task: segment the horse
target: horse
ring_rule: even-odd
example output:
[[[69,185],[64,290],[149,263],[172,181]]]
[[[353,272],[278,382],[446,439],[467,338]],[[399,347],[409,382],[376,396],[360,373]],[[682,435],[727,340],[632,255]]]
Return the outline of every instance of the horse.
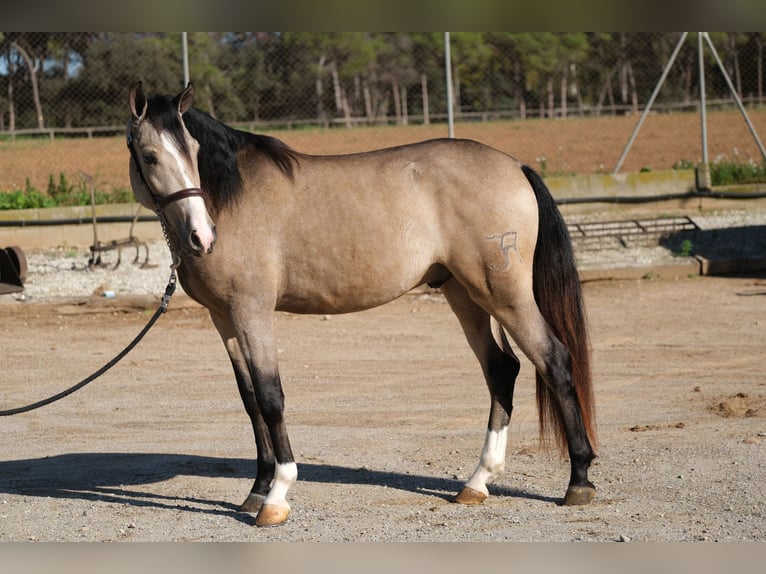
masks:
[[[254,432],[257,462],[254,484],[239,510],[254,514],[257,527],[283,525],[291,511],[286,495],[299,476],[288,436],[273,324],[276,310],[305,314],[350,313],[385,304],[424,284],[439,288],[453,311],[482,370],[491,400],[485,439],[477,467],[452,501],[468,505],[481,504],[489,495],[487,484],[504,470],[514,388],[521,364],[511,345],[512,340],[535,367],[540,437],[546,445],[552,436],[572,467],[563,505],[588,505],[597,492],[587,473],[596,453],[596,425],[585,308],[571,244],[564,220],[540,175],[513,157],[476,141],[444,138],[348,155],[311,155],[294,150],[277,138],[234,129],[193,107],[194,87],[190,82],[178,95],[146,95],[140,81],[129,89],[130,118],[127,129],[130,183],[137,201],[158,214],[184,291],[207,309],[228,353],[239,392]]]

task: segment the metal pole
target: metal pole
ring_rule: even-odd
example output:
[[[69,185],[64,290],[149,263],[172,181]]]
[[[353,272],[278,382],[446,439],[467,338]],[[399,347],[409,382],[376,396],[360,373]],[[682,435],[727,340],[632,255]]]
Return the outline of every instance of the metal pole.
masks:
[[[665,68],[662,75],[655,88],[634,130],[613,171],[613,175],[618,173],[645,119],[649,112],[651,107],[663,84],[687,36],[688,32],[684,32],[682,35],[673,52],[668,63]]]
[[[753,125],[750,120],[746,111],[729,77],[707,32],[704,32],[703,35],[709,46],[724,77],[732,95],[761,153],[765,161],[766,159],[766,150],[761,142]]]
[[[703,36],[704,32],[698,32],[698,53],[700,101],[701,134],[702,142],[702,163],[701,167],[697,169],[697,177],[696,188],[709,190],[711,186],[710,170],[709,166],[706,109],[706,87],[704,67]]]
[[[445,65],[448,113],[448,121],[449,137],[454,139],[453,96],[453,92],[451,66],[451,59],[450,36],[450,32],[444,32],[445,56]]]
[[[182,49],[183,63],[184,83],[183,88],[189,85],[190,79],[189,70],[188,49],[187,32],[182,32]]]
[[[699,69],[700,99],[700,104],[702,139],[702,162],[706,167],[708,163],[708,145],[707,134],[706,111],[706,88],[704,66],[703,43],[703,33],[698,31],[698,47]]]

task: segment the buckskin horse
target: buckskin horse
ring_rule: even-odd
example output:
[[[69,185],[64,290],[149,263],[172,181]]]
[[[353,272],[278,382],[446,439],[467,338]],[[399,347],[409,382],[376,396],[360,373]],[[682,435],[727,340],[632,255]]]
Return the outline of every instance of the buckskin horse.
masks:
[[[571,463],[571,474],[563,505],[588,504],[596,493],[587,473],[595,454],[595,421],[585,309],[570,240],[562,217],[540,175],[511,156],[471,140],[439,139],[362,153],[322,156],[299,153],[275,138],[232,129],[192,106],[195,91],[191,82],[179,95],[146,97],[139,81],[129,91],[130,120],[127,127],[131,185],[138,202],[158,213],[185,293],[206,307],[230,357],[241,398],[252,423],[257,451],[257,470],[254,485],[239,510],[256,513],[257,526],[282,525],[289,516],[288,491],[297,479],[297,468],[288,437],[273,324],[274,311],[316,314],[348,313],[385,304],[423,284],[439,287],[458,319],[484,374],[491,400],[486,436],[477,468],[454,500],[466,504],[480,504],[488,495],[487,482],[504,470],[513,391],[521,365],[510,344],[512,340],[534,365],[541,437],[554,436]]]

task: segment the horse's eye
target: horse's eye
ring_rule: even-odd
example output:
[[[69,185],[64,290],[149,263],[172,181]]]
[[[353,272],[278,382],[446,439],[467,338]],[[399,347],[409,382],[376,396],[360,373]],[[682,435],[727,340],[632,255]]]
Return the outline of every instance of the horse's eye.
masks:
[[[157,163],[157,159],[155,155],[150,153],[146,153],[144,154],[143,155],[143,159],[145,164],[152,165]]]

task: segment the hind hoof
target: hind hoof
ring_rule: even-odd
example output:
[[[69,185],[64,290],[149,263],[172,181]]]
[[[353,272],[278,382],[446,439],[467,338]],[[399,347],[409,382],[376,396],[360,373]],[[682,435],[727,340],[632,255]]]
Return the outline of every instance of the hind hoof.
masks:
[[[592,486],[569,486],[562,504],[566,506],[579,505],[586,505],[590,503],[595,496],[597,490]]]
[[[470,487],[466,486],[461,491],[454,499],[454,502],[467,505],[477,505],[482,503],[487,497],[487,495]]]
[[[259,512],[263,503],[264,497],[265,496],[253,493],[250,493],[244,502],[239,506],[238,511],[243,512],[251,513],[255,513]]]
[[[256,517],[256,525],[260,527],[267,527],[278,526],[286,522],[289,515],[290,509],[286,507],[269,504],[264,504],[259,511]]]

